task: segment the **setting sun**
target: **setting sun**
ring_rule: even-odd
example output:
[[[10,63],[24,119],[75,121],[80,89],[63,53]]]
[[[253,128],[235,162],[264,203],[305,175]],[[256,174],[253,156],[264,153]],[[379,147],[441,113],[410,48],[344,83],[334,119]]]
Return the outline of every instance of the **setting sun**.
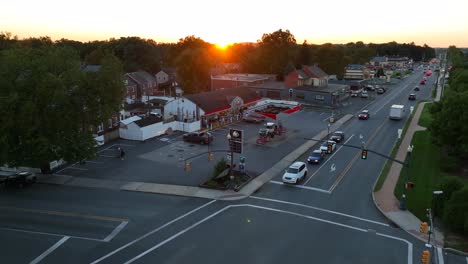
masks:
[[[216,43],[215,45],[218,49],[225,50],[228,46],[232,45],[229,43]]]

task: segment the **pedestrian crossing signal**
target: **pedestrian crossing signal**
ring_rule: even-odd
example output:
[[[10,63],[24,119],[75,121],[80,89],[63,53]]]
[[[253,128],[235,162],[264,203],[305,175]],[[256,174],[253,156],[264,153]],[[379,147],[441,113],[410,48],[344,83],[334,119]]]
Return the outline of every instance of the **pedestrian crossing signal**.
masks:
[[[212,161],[214,159],[214,155],[213,152],[210,152],[209,155],[209,161]]]
[[[428,227],[428,223],[426,222],[421,222],[420,227],[420,231],[421,233],[426,234],[427,232]]]
[[[363,149],[361,153],[361,159],[367,159],[368,151],[365,149]]]
[[[186,172],[190,172],[190,168],[191,170],[190,165],[190,164],[191,163],[187,162],[185,164],[185,170]]]

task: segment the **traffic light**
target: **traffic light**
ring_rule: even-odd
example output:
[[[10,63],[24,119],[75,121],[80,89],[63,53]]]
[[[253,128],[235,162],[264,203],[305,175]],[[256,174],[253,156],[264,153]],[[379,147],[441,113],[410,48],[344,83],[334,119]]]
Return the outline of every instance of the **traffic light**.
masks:
[[[327,145],[327,152],[328,154],[332,153],[332,145]]]
[[[209,155],[209,161],[212,161],[214,159],[214,155],[213,152],[210,152]]]
[[[421,233],[426,234],[427,232],[428,227],[428,223],[426,222],[421,222],[420,227],[420,231]]]
[[[191,170],[190,165],[190,164],[191,163],[187,162],[185,164],[185,170],[186,172],[190,172],[190,168]]]
[[[428,250],[424,250],[422,253],[422,258],[421,260],[423,264],[429,264],[430,262],[430,251]]]
[[[361,159],[367,159],[367,157],[368,151],[366,149],[362,149],[361,154]]]

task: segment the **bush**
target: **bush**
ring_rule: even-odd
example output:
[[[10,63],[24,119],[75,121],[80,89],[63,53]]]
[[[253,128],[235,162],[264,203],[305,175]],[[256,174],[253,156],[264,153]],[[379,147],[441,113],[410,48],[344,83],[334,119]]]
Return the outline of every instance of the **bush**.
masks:
[[[463,189],[454,192],[451,197],[448,201],[445,207],[444,212],[444,219],[443,217],[444,222],[451,230],[456,231],[462,232],[468,235],[468,229],[466,223],[468,220],[468,187],[464,187]]]
[[[441,164],[440,166],[442,171],[451,173],[456,172],[459,167],[459,162],[458,157],[447,155],[449,156],[445,155],[441,157]]]
[[[216,177],[226,169],[227,162],[226,159],[222,158],[222,159],[218,161],[214,168],[212,175],[213,179],[214,178]]]
[[[445,205],[448,200],[450,200],[451,196],[454,192],[459,190],[463,188],[464,185],[462,181],[458,178],[453,176],[445,177],[441,183],[439,184],[438,189],[443,191],[443,194],[433,196],[434,202],[434,215],[439,216],[441,216],[444,210]]]

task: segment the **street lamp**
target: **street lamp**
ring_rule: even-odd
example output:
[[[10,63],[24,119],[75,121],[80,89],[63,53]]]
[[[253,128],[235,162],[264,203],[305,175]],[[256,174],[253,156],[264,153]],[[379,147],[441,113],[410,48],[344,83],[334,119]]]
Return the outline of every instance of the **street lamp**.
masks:
[[[403,187],[403,193],[400,202],[400,209],[402,210],[406,210],[406,191],[407,185],[409,178],[409,174],[410,162],[411,154],[414,148],[413,145],[409,145],[407,149],[408,154],[407,159],[408,159],[405,165],[406,167],[405,179]]]
[[[428,214],[430,225],[430,227],[428,235],[428,240],[427,244],[429,244],[430,246],[431,235],[434,234],[434,243],[436,239],[435,238],[434,221],[432,212],[434,211],[434,197],[432,197],[431,209],[428,209]],[[443,191],[441,190],[436,190],[438,191],[433,191],[433,196],[443,194]]]

